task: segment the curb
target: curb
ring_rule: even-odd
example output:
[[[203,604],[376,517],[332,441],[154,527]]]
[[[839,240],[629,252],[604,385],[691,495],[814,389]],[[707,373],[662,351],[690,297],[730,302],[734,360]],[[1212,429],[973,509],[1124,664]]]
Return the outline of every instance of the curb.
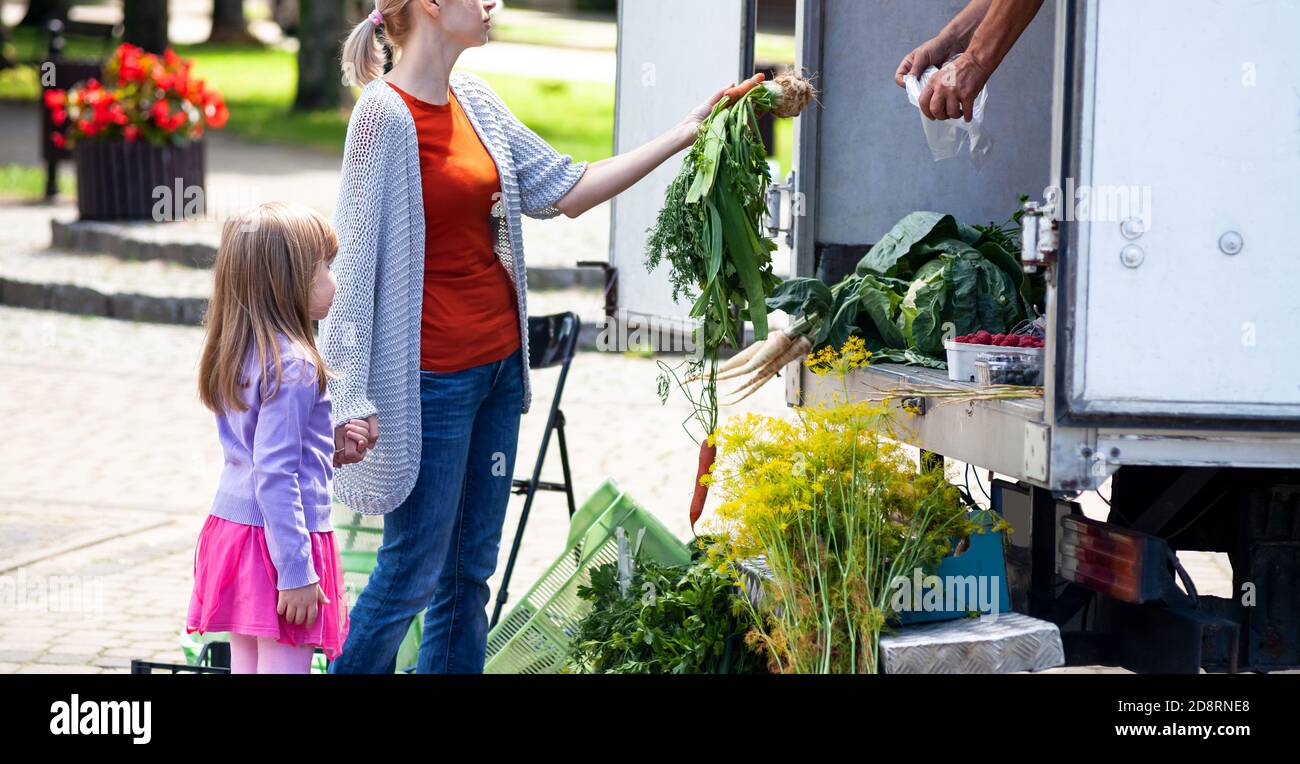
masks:
[[[59,283],[34,283],[0,277],[0,304],[15,307],[162,324],[199,325],[208,302],[206,298],[192,297],[169,297],[131,293],[105,293],[90,287]]]
[[[169,325],[200,326],[208,301],[205,297],[170,297],[132,293],[105,293],[90,287],[59,283],[35,283],[0,277],[0,304],[10,307],[52,311],[72,314]],[[578,350],[597,352],[596,340],[603,327],[600,323],[582,321]]]
[[[107,254],[125,259],[146,260],[162,260],[196,268],[210,268],[215,259],[217,246],[209,241],[195,239],[168,241],[132,234],[133,225],[106,221],[69,221],[51,220],[51,249],[82,254]],[[553,290],[576,288],[604,289],[604,274],[599,269],[556,266],[529,266],[527,274],[527,284],[530,289]]]

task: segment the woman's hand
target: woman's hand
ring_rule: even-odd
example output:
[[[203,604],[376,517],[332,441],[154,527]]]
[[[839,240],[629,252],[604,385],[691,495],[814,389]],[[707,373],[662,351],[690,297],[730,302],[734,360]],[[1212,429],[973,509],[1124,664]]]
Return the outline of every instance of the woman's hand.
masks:
[[[734,83],[719,90],[691,111],[679,124],[675,130],[678,134],[677,143],[677,151],[692,146],[696,138],[699,126],[709,115],[716,104],[722,97],[726,90],[734,86]]]
[[[278,591],[277,613],[282,616],[291,624],[313,625],[317,617],[319,604],[331,604],[329,600],[317,582],[303,587]]]
[[[360,462],[368,450],[376,445],[379,437],[379,430],[376,416],[372,416],[365,420],[352,419],[335,429],[335,448],[333,463],[335,467]]]

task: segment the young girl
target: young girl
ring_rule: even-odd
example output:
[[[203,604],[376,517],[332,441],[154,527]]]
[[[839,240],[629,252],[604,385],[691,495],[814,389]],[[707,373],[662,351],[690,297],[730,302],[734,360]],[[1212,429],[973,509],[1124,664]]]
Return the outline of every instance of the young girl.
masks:
[[[199,391],[202,402],[215,413],[225,464],[218,490],[198,540],[194,561],[195,581],[187,619],[187,632],[230,631],[232,673],[307,673],[317,646],[331,659],[339,654],[349,626],[340,561],[330,524],[333,469],[338,463],[326,380],[332,378],[315,347],[311,322],[325,317],[335,294],[335,278],[328,268],[337,251],[337,236],[323,217],[306,207],[271,203],[225,222],[214,269],[214,289],[205,321],[207,332],[200,365]]]

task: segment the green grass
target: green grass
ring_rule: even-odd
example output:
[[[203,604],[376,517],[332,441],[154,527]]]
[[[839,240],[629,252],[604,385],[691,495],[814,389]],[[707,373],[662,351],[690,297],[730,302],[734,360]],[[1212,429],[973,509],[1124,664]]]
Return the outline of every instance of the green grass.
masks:
[[[796,43],[793,36],[780,35],[765,33],[757,33],[755,37],[755,62],[760,63],[794,65],[796,52]]]
[[[296,112],[290,108],[296,86],[296,58],[289,50],[242,45],[211,45],[176,46],[177,53],[194,60],[194,72],[222,92],[231,112],[225,131],[247,139],[304,146],[337,154],[341,152],[347,128],[348,110]],[[613,84],[552,80],[488,72],[478,72],[522,120],[558,150],[581,160],[595,161],[610,156],[612,149],[614,103]],[[35,70],[27,66],[0,72],[0,97],[33,100],[40,94]],[[792,129],[788,120],[777,121],[777,156],[783,175],[789,171]],[[31,31],[19,29],[13,35],[21,59],[30,60],[39,43]],[[69,42],[74,53],[83,53],[74,40]]]
[[[0,165],[0,199],[36,199],[44,196],[46,174],[45,168],[14,164]],[[69,173],[66,162],[58,176],[59,193],[63,195],[73,195],[75,191],[75,177]]]

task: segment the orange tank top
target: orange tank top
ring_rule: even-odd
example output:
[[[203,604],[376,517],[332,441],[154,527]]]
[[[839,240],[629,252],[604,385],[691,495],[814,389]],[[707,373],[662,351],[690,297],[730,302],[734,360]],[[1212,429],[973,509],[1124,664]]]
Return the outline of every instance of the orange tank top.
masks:
[[[425,223],[424,280],[421,335],[421,369],[440,372],[455,371],[503,359],[520,347],[518,309],[512,280],[493,249],[497,223],[490,213],[501,188],[496,166],[450,88],[448,104],[439,105],[420,100],[389,83],[408,105],[415,123],[418,141]]]

